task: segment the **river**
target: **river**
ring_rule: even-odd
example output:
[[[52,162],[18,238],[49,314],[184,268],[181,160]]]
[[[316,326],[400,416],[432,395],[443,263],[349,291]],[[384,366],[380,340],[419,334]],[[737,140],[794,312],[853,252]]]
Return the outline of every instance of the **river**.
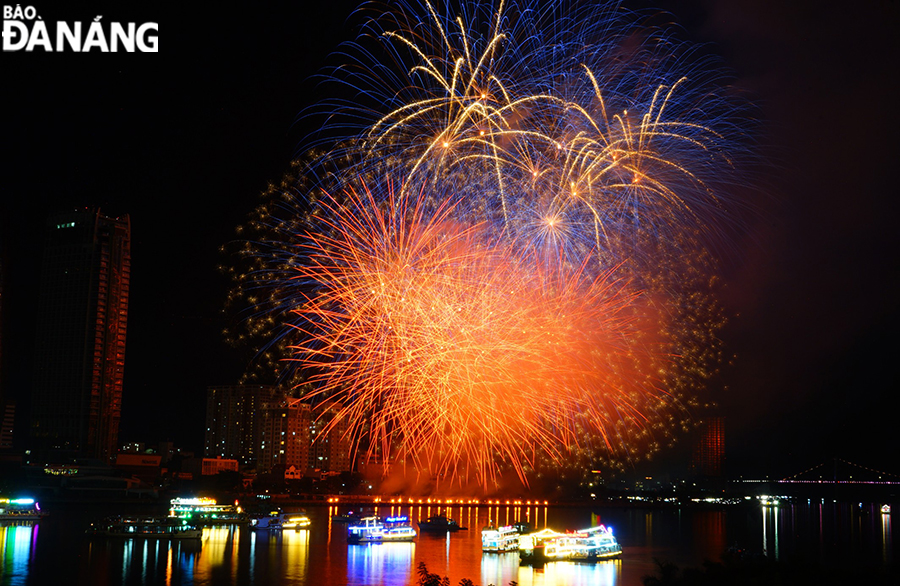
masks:
[[[313,523],[308,530],[273,532],[254,531],[245,526],[206,527],[201,543],[89,538],[83,533],[90,521],[115,511],[96,507],[53,511],[37,524],[0,525],[0,585],[155,585],[243,586],[271,584],[294,585],[405,586],[415,584],[417,563],[424,562],[430,572],[449,577],[454,586],[466,577],[481,586],[507,586],[513,580],[520,586],[641,586],[643,577],[654,573],[656,559],[694,567],[706,560],[717,560],[728,547],[736,546],[782,561],[798,556],[813,562],[893,568],[897,554],[892,537],[891,515],[882,513],[877,504],[805,503],[766,507],[757,504],[728,507],[652,508],[613,507],[573,508],[549,506],[381,506],[378,515],[409,515],[414,521],[443,513],[470,529],[446,535],[421,534],[414,543],[347,545],[346,525],[330,520],[333,514],[346,512],[349,508],[317,506],[306,509]],[[621,559],[593,564],[554,562],[539,568],[519,565],[517,554],[481,554],[480,531],[490,520],[503,524],[524,520],[538,528],[575,529],[590,527],[592,519],[612,527],[624,551]]]

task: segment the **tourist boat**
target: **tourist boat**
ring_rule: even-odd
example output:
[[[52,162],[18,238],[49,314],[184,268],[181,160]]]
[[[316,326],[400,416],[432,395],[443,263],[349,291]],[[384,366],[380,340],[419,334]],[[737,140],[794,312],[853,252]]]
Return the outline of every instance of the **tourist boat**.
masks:
[[[191,523],[206,525],[223,525],[245,523],[249,520],[236,500],[233,504],[220,504],[213,498],[199,497],[201,498],[175,498],[170,500],[169,516],[187,520]]]
[[[515,551],[519,550],[519,538],[521,534],[519,526],[513,525],[505,526],[498,528],[491,525],[482,529],[482,549],[483,553],[503,553]]]
[[[361,508],[359,512],[357,512],[352,510],[343,515],[336,514],[331,517],[333,522],[342,523],[355,523],[361,520],[367,516],[371,516],[375,513],[371,511],[365,514]]]
[[[249,524],[252,529],[267,530],[278,530],[291,529],[300,530],[310,527],[311,521],[305,512],[300,512],[287,514],[279,510],[275,510],[264,516],[254,517],[250,519]]]
[[[87,535],[98,537],[116,537],[138,539],[201,539],[203,530],[186,521],[170,517],[163,518],[153,517],[112,517],[91,524],[90,528],[86,531]]]
[[[601,525],[575,532],[559,533],[549,529],[521,536],[519,540],[520,559],[522,563],[536,565],[554,561],[573,561],[594,562],[616,558],[622,556],[622,549],[613,535],[612,529]]]
[[[408,516],[389,517],[383,520],[379,517],[372,516],[360,519],[361,523],[348,526],[348,543],[352,544],[363,543],[375,543],[406,542],[413,541],[417,536],[416,532],[409,524]]]
[[[891,514],[891,505],[887,504],[883,504],[880,509],[882,514]]]
[[[332,522],[339,523],[350,523],[355,521],[361,517],[353,515],[352,511],[348,513],[343,515],[333,515],[331,518]]]
[[[541,564],[546,561],[544,554],[546,543],[566,534],[547,528],[539,531],[520,535],[518,541],[518,547],[521,563]]]
[[[0,521],[38,521],[47,514],[41,510],[38,502],[31,498],[20,498],[16,499],[0,498]]]
[[[455,520],[442,516],[433,516],[424,521],[417,522],[420,532],[429,532],[440,533],[453,532],[468,529],[464,527],[461,527]]]

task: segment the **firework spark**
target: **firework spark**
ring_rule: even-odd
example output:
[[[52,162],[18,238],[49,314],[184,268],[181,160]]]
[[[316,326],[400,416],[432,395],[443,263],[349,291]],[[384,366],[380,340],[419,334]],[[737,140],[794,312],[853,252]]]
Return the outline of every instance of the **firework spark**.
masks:
[[[343,53],[348,60],[329,77],[359,91],[350,102],[325,102],[333,130],[357,130],[302,168],[300,176],[273,190],[281,200],[262,209],[253,225],[258,236],[243,251],[249,269],[238,273],[238,293],[258,310],[250,326],[268,331],[279,324],[289,324],[273,345],[305,382],[305,397],[340,399],[353,444],[363,456],[404,459],[423,471],[490,484],[503,467],[513,467],[524,482],[536,462],[584,453],[590,459],[650,453],[684,421],[687,392],[707,378],[719,357],[714,333],[722,319],[709,295],[704,238],[718,231],[726,209],[721,194],[733,162],[727,153],[735,127],[725,100],[713,92],[705,61],[690,69],[690,52],[654,31],[648,34],[615,5],[599,7],[562,1],[545,3],[462,4],[458,16],[433,4],[401,5],[368,23],[365,34]]]
[[[354,440],[367,443],[369,454],[405,453],[419,468],[456,475],[462,466],[484,480],[492,478],[497,459],[512,464],[521,475],[539,453],[562,458],[562,446],[579,446],[598,439],[609,449],[621,448],[616,425],[645,426],[651,413],[670,398],[641,375],[662,358],[639,322],[640,297],[609,275],[593,278],[583,270],[546,272],[533,259],[520,257],[504,243],[487,243],[481,225],[462,227],[451,219],[451,206],[427,216],[421,207],[409,206],[409,197],[391,195],[382,210],[370,191],[361,196],[350,192],[340,205],[333,201],[322,203],[332,230],[308,234],[300,254],[309,260],[295,271],[311,292],[294,310],[302,344],[292,347],[303,366],[320,372],[311,379],[317,393],[344,401]]]

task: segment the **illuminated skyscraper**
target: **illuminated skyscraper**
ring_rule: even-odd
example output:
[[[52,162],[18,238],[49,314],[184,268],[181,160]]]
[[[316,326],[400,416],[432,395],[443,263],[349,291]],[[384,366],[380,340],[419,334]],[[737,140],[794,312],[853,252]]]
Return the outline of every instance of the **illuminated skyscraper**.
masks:
[[[352,463],[350,456],[351,448],[350,440],[348,436],[348,422],[346,418],[341,419],[336,422],[333,421],[343,406],[338,402],[327,400],[313,408],[310,423],[310,430],[309,467],[325,471],[338,472],[351,471]]]
[[[4,326],[3,299],[3,287],[4,275],[2,254],[0,254],[0,401],[1,403],[4,397],[3,360],[3,335],[5,330]],[[2,253],[2,243],[0,243],[0,253]]]
[[[0,255],[0,453],[12,451],[14,443],[15,415],[15,403],[9,395],[4,377],[6,373],[3,367],[3,336],[6,330],[4,319],[5,318],[3,292],[4,273],[2,255]]]
[[[15,404],[10,401],[5,401],[0,404],[0,419],[0,447],[0,452],[5,451],[12,450],[14,445]]]
[[[104,216],[98,208],[56,215],[48,221],[39,289],[30,432],[33,449],[67,455],[97,458],[109,463],[116,453],[123,387],[126,332],[130,278],[130,256],[131,234],[129,215],[116,218]]]
[[[701,427],[693,445],[691,466],[693,474],[711,478],[722,476],[725,442],[724,417],[710,417]]]
[[[2,254],[0,254],[0,409],[5,403],[5,396],[3,360],[3,337],[5,330],[3,307],[3,287],[4,275]],[[2,253],[2,242],[0,242],[0,253]],[[0,438],[0,449],[4,441]],[[7,443],[11,444],[11,440]]]
[[[207,395],[205,446],[204,453],[207,458],[217,458],[237,459],[242,465],[257,461],[263,433],[261,412],[263,406],[284,399],[284,392],[277,387],[266,385],[226,385],[207,388]]]
[[[302,474],[307,469],[310,446],[309,438],[311,415],[310,406],[295,399],[289,399],[279,402],[274,402],[264,407],[261,412],[262,434],[258,470],[265,473],[282,464],[285,469],[292,467]]]

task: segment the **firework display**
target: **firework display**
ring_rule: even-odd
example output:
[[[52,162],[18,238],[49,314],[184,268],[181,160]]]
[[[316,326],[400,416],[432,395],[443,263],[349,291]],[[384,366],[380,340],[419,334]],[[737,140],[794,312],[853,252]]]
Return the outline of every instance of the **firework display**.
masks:
[[[672,41],[663,29],[614,3],[520,2],[388,4],[367,21],[359,38],[339,52],[341,63],[325,75],[341,96],[315,106],[326,118],[314,152],[270,192],[247,227],[234,296],[251,306],[249,338],[264,340],[259,352],[310,400],[339,400],[355,450],[364,458],[401,462],[431,476],[491,484],[502,470],[513,469],[524,482],[540,462],[621,462],[648,455],[671,441],[674,431],[689,424],[692,395],[722,359],[715,333],[723,321],[713,297],[714,263],[708,249],[728,223],[727,193],[739,134],[736,111],[719,86],[718,70],[695,49]]]

